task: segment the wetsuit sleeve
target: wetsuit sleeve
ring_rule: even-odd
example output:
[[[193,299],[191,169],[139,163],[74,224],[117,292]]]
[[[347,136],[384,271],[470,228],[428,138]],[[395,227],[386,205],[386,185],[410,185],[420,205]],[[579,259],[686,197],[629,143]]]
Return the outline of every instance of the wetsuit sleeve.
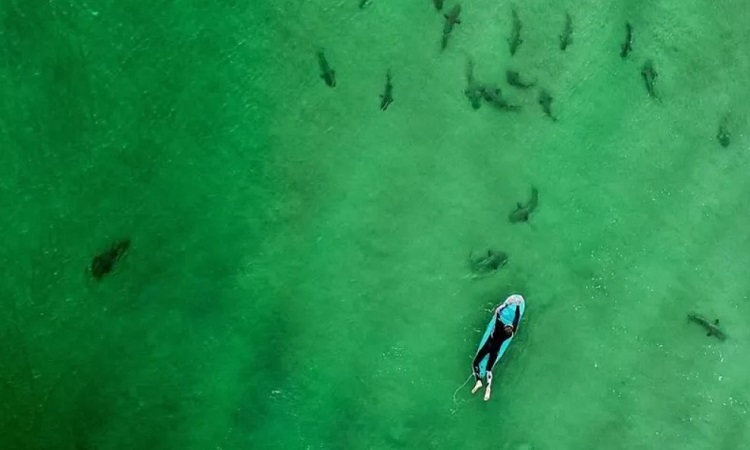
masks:
[[[520,313],[521,309],[519,304],[518,306],[517,304],[514,317],[512,325],[514,330],[517,330],[519,319],[520,321]]]

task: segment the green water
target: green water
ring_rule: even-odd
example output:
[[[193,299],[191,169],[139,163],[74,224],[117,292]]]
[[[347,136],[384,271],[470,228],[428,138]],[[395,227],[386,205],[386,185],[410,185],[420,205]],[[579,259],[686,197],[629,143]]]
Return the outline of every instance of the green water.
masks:
[[[356,1],[82,1],[0,0],[0,178],[2,283],[0,298],[0,449],[742,449],[750,442],[750,364],[747,359],[750,277],[749,137],[750,7],[740,0],[518,2],[524,42],[514,57],[509,55],[510,3],[485,0],[464,0],[462,18],[443,53],[438,49],[443,20],[428,1],[374,0],[362,11]],[[490,308],[515,291],[525,295],[528,307],[517,338],[495,371],[492,400],[486,403],[462,387]],[[470,106],[463,94],[467,59],[476,60],[476,78],[497,83],[523,110],[517,114]],[[121,237],[133,240],[130,252],[111,275],[96,283],[87,272],[93,256]],[[470,249],[490,247],[507,251],[510,262],[491,278],[468,280]],[[552,93],[557,123],[545,117],[536,101],[537,92],[506,88],[503,75],[510,66]],[[531,184],[539,188],[539,207],[528,224],[510,224],[507,217],[517,201],[526,200]],[[722,343],[685,319],[690,310],[718,319],[729,338]],[[333,90],[320,80],[314,52],[323,46],[339,82]],[[648,58],[655,63],[660,101],[648,97],[639,70]],[[394,102],[385,113],[377,108],[388,67],[393,71]],[[557,46],[567,10],[573,18],[574,42],[563,54]],[[618,56],[628,20],[635,29],[633,52],[625,61]],[[720,147],[715,134],[723,117],[732,134],[730,147]]]

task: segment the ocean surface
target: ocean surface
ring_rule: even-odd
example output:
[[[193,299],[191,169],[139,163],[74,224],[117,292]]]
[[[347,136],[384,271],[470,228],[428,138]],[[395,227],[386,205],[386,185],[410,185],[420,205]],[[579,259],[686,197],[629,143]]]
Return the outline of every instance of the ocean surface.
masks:
[[[440,42],[451,0],[438,13],[430,0],[372,0],[360,10],[358,0],[78,1],[0,0],[0,263],[0,446],[3,450],[460,449],[745,449],[750,441],[750,296],[750,84],[750,5],[741,0],[523,1],[466,0],[443,51]],[[470,395],[470,364],[493,307],[515,292],[525,296],[527,308],[516,339],[495,369],[492,400]],[[500,87],[502,98],[521,109],[504,111],[485,101],[475,110],[467,97],[467,67],[473,63],[474,82]],[[508,263],[490,276],[473,279],[468,255],[490,249],[507,252]],[[91,276],[92,259],[123,238],[131,248],[100,281]],[[539,203],[527,222],[510,223],[509,214],[529,199],[532,186],[539,191]],[[686,318],[692,311],[719,322],[724,342]],[[336,87],[329,87],[319,75],[318,50],[335,71]],[[384,112],[379,108],[388,70],[392,73],[393,102]],[[509,68],[535,86],[521,90],[505,83]],[[522,44],[510,54],[514,7],[519,20]],[[657,74],[650,96],[641,70],[650,62]],[[567,12],[571,18],[573,43],[560,50]],[[632,53],[621,58],[627,23],[633,28]],[[537,101],[542,91],[552,96],[550,119]],[[720,129],[730,138],[721,146]]]

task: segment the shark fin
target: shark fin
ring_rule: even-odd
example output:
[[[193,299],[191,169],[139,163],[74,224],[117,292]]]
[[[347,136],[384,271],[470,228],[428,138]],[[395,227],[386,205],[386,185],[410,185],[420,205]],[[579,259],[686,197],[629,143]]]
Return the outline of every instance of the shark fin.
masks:
[[[713,332],[712,334],[712,331],[708,331],[706,335],[707,336],[712,336]]]
[[[715,325],[719,325],[719,319],[715,319],[714,324]]]
[[[515,204],[517,204],[517,208],[519,209],[523,209],[523,207],[522,203],[518,202]]]
[[[457,18],[456,20],[455,18],[455,23],[457,24],[461,24],[461,20]]]

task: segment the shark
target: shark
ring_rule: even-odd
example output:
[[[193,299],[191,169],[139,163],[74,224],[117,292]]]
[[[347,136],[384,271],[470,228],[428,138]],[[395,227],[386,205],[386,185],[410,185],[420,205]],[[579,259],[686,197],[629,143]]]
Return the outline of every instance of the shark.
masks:
[[[469,256],[470,267],[472,272],[471,278],[481,278],[493,275],[495,273],[501,268],[507,264],[508,260],[508,256],[506,252],[490,249],[485,252],[479,252],[477,253],[471,252]]]
[[[123,239],[111,245],[108,249],[97,255],[93,258],[90,269],[91,274],[95,279],[100,280],[114,269],[115,265],[127,252],[130,247],[131,241],[128,239]]]
[[[446,49],[449,37],[454,29],[455,25],[461,24],[460,16],[461,10],[461,4],[456,4],[444,15],[445,21],[441,43],[441,49]]]
[[[317,51],[317,57],[319,66],[321,73],[319,77],[323,79],[327,86],[332,87],[336,87],[336,75],[335,70],[331,68],[326,58],[323,49]]]
[[[536,187],[532,186],[531,189],[531,196],[528,202],[524,203],[518,202],[515,209],[509,214],[508,218],[511,223],[528,222],[532,214],[538,206],[538,191]]]
[[[551,109],[551,105],[554,99],[546,90],[541,90],[538,98],[538,102],[541,106],[544,113],[548,117],[553,121],[557,121],[557,118],[553,114]]]
[[[713,336],[722,341],[726,339],[726,335],[719,327],[719,320],[710,321],[703,316],[699,314],[695,313],[689,313],[687,316],[688,320],[701,326],[707,331],[707,336]]]
[[[518,71],[508,69],[506,72],[506,82],[511,86],[523,89],[527,89],[535,86],[535,82],[524,82],[521,77]]]
[[[521,33],[522,23],[516,10],[515,7],[512,10],[512,15],[513,25],[511,35],[508,39],[509,47],[511,56],[515,55],[515,54],[519,47],[523,43],[523,39],[521,37]]]
[[[658,76],[658,72],[654,69],[653,61],[649,59],[644,64],[641,70],[641,74],[643,78],[646,89],[650,97],[658,100],[659,98],[656,92],[655,87],[655,83]]]
[[[727,115],[720,121],[716,137],[719,143],[722,147],[727,148],[730,144],[731,138],[731,134],[729,130],[728,119]]]
[[[565,51],[569,45],[573,44],[572,34],[573,32],[572,19],[569,13],[566,13],[566,20],[565,27],[563,33],[559,36],[560,40],[560,50]]]
[[[629,21],[626,25],[626,38],[625,42],[621,46],[621,50],[620,55],[622,58],[626,58],[632,50],[633,36],[633,28]]]
[[[392,90],[393,92],[392,75],[390,69],[386,72],[386,83],[384,88],[384,92],[380,95],[381,101],[380,105],[380,109],[384,111],[388,108],[393,101]]]

